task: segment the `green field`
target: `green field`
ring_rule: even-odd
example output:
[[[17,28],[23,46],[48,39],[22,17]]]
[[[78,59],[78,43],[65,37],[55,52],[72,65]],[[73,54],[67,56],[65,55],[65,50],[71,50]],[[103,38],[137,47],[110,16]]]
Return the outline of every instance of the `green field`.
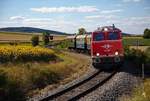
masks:
[[[126,45],[133,46],[139,45],[140,46],[150,46],[150,39],[144,39],[141,37],[123,37],[123,43],[126,47]]]

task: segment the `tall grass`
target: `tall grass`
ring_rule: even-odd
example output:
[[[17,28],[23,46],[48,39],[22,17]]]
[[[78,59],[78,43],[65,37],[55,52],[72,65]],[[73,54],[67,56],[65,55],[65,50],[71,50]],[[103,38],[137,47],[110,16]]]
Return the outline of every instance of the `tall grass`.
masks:
[[[38,62],[40,63],[34,62],[30,63],[32,62],[21,63],[21,62],[16,64],[12,63],[8,63],[2,64],[0,66],[0,101],[21,101],[26,100],[27,94],[33,90],[38,88],[39,89],[40,89],[46,86],[46,85],[59,83],[59,82],[63,80],[71,77],[75,75],[74,74],[85,68],[85,67],[83,66],[87,64],[86,60],[83,59],[78,57],[75,55],[71,55],[67,53],[62,53],[58,54],[57,52],[57,57],[61,58],[62,61],[56,62],[56,63],[52,61],[52,62],[47,63],[45,62]],[[81,60],[84,63],[80,63]],[[30,93],[31,95],[33,94],[31,93]]]
[[[143,84],[139,87],[134,89],[132,96],[127,98],[126,96],[121,98],[121,101],[150,101],[150,79],[146,79],[144,82],[144,84]]]

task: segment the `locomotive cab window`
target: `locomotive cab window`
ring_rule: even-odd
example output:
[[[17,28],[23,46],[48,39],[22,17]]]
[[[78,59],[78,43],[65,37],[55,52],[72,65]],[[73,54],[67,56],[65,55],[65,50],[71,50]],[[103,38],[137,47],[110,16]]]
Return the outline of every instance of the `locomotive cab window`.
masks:
[[[108,40],[116,40],[120,37],[118,37],[118,33],[111,32],[109,33],[108,34]]]
[[[104,40],[104,34],[102,33],[98,33],[94,35],[94,41],[99,41]]]

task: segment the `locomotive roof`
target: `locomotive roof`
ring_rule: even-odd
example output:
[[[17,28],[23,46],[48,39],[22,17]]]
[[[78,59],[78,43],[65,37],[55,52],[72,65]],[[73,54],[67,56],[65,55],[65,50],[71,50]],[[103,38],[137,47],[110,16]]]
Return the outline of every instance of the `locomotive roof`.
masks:
[[[105,32],[105,30],[106,28],[108,32],[121,32],[121,30],[113,26],[103,26],[105,27],[100,27],[94,32]]]

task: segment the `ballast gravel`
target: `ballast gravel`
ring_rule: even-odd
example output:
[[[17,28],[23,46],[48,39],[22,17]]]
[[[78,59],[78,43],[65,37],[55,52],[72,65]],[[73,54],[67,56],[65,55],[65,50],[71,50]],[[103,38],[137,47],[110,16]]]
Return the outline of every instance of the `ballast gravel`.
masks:
[[[124,69],[120,72],[119,72],[109,81],[105,84],[94,91],[83,97],[78,101],[122,101],[122,99],[119,99],[123,96],[130,96],[132,92],[133,89],[141,82],[140,75],[138,71],[135,72],[133,68],[133,71],[132,69],[126,70],[127,68]],[[134,72],[131,72],[132,71]]]

